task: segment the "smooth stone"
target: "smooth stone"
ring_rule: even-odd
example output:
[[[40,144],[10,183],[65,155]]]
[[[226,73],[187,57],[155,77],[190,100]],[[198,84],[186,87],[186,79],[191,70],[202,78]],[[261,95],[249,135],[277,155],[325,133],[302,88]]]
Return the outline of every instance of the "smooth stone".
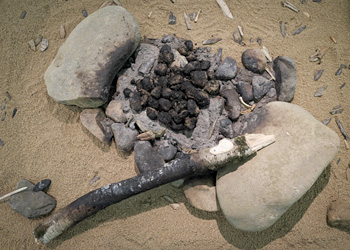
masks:
[[[106,117],[102,109],[96,108],[98,109],[85,109],[81,112],[80,116],[80,120],[83,126],[93,135],[102,142],[108,144],[111,142],[111,137],[112,139],[113,134],[108,131],[102,130],[98,123],[98,120],[101,120]]]
[[[129,128],[125,127],[125,125],[120,123],[113,123],[111,127],[114,135],[116,146],[117,149],[123,152],[127,153],[132,151],[134,147],[134,145],[137,139],[138,132]]]
[[[23,178],[17,185],[17,189],[24,187],[28,187],[27,189],[21,192],[11,196],[9,203],[12,209],[19,213],[25,217],[30,219],[40,217],[49,214],[56,206],[56,200],[52,197],[44,192],[41,191],[37,192],[33,192],[34,184],[29,181]]]
[[[344,230],[349,231],[350,229],[350,201],[339,199],[338,201],[332,202],[328,209],[327,216],[327,221],[329,226],[337,228],[341,230]]]
[[[183,187],[184,193],[187,199],[192,206],[200,210],[211,212],[215,212],[218,211],[216,196],[216,189],[214,183],[214,178],[210,176],[202,177],[195,178],[185,182]]]
[[[135,115],[135,120],[137,125],[142,132],[146,132],[151,130],[155,135],[156,138],[159,138],[163,136],[165,132],[165,128],[160,125],[158,121],[152,121],[147,115],[146,111],[144,111],[137,115]]]
[[[223,80],[228,80],[232,79],[236,76],[237,72],[237,65],[236,60],[230,57],[226,57],[216,70],[215,75],[216,79]]]
[[[125,123],[127,120],[126,116],[123,111],[121,103],[117,100],[112,100],[108,105],[105,112],[107,117],[108,117],[115,121],[116,122],[121,123]]]
[[[233,136],[233,129],[232,124],[233,124],[231,120],[227,118],[223,119],[221,119],[219,125],[220,123],[219,129],[219,133],[225,137],[226,138],[232,138]]]
[[[42,191],[46,193],[48,190],[50,186],[51,182],[51,180],[49,179],[44,179],[39,182],[34,186],[33,191],[34,192]]]
[[[244,51],[242,55],[242,62],[245,68],[255,73],[262,74],[265,70],[267,62],[266,58],[263,52],[259,49],[248,49]]]
[[[307,111],[296,105],[284,102],[271,102],[262,108],[261,113],[252,117],[243,133],[261,133],[267,135],[275,135],[277,141],[261,150],[252,158],[238,166],[233,164],[228,164],[228,166],[218,171],[216,185],[219,204],[226,218],[233,227],[241,230],[254,232],[264,230],[272,225],[298,200],[306,193],[338,153],[340,142],[339,138],[335,132],[318,121]]]
[[[254,76],[252,80],[252,86],[254,98],[256,100],[260,100],[263,96],[269,92],[269,91],[273,86],[273,82],[269,80],[264,77],[260,76]]]
[[[137,22],[133,15],[121,6],[108,6],[98,10],[86,18],[77,25],[59,49],[55,58],[46,71],[44,76],[48,94],[57,102],[70,105],[76,105],[85,108],[94,108],[103,105],[108,99],[110,87],[115,76],[127,60],[133,53],[139,44],[141,36],[139,27]]]
[[[239,96],[237,92],[233,89],[228,89],[228,88],[222,91],[221,92],[221,96],[223,96],[224,97],[226,101],[225,104],[225,108],[228,113],[228,117],[233,121],[237,119],[240,115],[241,109],[241,105],[239,100]]]
[[[162,141],[157,150],[160,155],[161,155],[164,160],[164,161],[168,161],[172,160],[175,156],[177,152],[177,148],[171,144],[167,141]]]
[[[279,56],[274,60],[274,64],[273,68],[275,73],[276,82],[275,86],[277,93],[277,97],[278,101],[291,102],[294,96],[297,82],[297,78],[296,65],[292,58],[285,56]]]
[[[138,172],[141,173],[147,172],[164,166],[165,162],[160,154],[155,150],[153,148],[150,142],[148,141],[138,141],[135,143],[134,152],[134,157],[135,163],[137,167]]]
[[[239,81],[237,85],[237,90],[239,94],[240,94],[245,102],[249,102],[253,100],[253,98],[254,98],[252,85],[246,82],[240,81]]]

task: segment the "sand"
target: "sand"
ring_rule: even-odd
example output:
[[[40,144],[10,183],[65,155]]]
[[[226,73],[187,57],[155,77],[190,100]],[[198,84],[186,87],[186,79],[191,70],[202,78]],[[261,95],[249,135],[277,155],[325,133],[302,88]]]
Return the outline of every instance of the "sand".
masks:
[[[5,121],[0,121],[0,137],[5,144],[0,150],[1,195],[13,190],[20,179],[25,178],[35,183],[47,177],[53,181],[48,193],[57,199],[57,211],[85,193],[109,183],[116,182],[135,175],[133,156],[122,157],[117,154],[114,143],[109,147],[99,142],[82,127],[79,121],[80,108],[65,106],[54,102],[47,94],[43,75],[64,40],[59,38],[59,26],[64,23],[68,35],[83,18],[82,9],[92,14],[104,1],[82,0],[36,1],[4,0],[0,2],[0,56],[0,97],[1,105],[7,90],[13,98],[6,108],[8,114]],[[254,249],[350,249],[350,238],[347,233],[327,226],[326,215],[328,204],[339,198],[350,198],[350,180],[346,180],[346,169],[350,160],[341,135],[333,119],[328,125],[341,137],[341,147],[338,155],[307,194],[298,202],[271,228],[259,233],[250,233],[237,230],[228,224],[221,212],[209,213],[197,210],[190,206],[181,189],[166,185],[111,206],[77,225],[47,245],[37,245],[32,234],[33,228],[41,221],[26,219],[12,210],[7,202],[0,203],[0,249],[7,249]],[[164,34],[172,34],[192,40],[200,46],[202,41],[214,37],[221,37],[222,41],[212,46],[213,51],[223,47],[223,55],[235,58],[242,67],[240,56],[245,49],[260,47],[256,42],[250,43],[250,38],[260,37],[273,57],[283,55],[292,57],[297,64],[298,82],[293,103],[303,107],[320,120],[330,117],[329,111],[335,106],[341,104],[345,111],[338,116],[350,132],[349,100],[350,70],[346,68],[341,75],[336,77],[335,73],[341,63],[350,64],[350,4],[349,0],[324,1],[315,4],[310,0],[304,6],[298,0],[290,0],[302,11],[297,13],[282,7],[279,0],[264,1],[246,0],[226,1],[234,16],[233,20],[224,16],[215,1],[193,1],[177,0],[175,4],[168,0],[149,1],[121,0],[123,6],[134,14],[140,25],[143,36],[159,38]],[[51,42],[46,52],[32,51],[26,42],[35,38],[40,33]],[[193,30],[186,30],[182,11],[195,12],[202,8],[198,23],[191,23]],[[309,62],[309,57],[315,49],[329,47],[321,65]],[[232,34],[238,24],[243,27],[246,47],[233,43]],[[172,209],[160,196],[169,195],[181,206],[176,210]],[[314,91],[325,85],[329,86],[321,98],[313,97]],[[287,21],[287,36],[283,39],[279,26],[280,21]],[[177,25],[167,25],[170,10],[177,16]],[[291,36],[292,32],[304,23],[307,27],[300,35]],[[326,70],[316,83],[313,79],[314,73],[320,69]],[[90,186],[89,181],[97,174],[101,179]],[[10,116],[14,107],[19,110],[12,120]],[[24,19],[18,18],[24,9],[28,12]],[[337,40],[336,44],[329,39],[331,35]],[[342,89],[338,88],[344,82],[348,84]],[[303,12],[311,14],[309,19]],[[146,17],[152,11],[151,18]]]

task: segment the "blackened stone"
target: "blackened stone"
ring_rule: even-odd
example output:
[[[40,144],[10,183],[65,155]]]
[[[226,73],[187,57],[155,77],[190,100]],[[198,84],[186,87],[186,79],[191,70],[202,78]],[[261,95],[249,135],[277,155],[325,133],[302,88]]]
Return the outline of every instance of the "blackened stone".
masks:
[[[262,74],[265,70],[267,62],[266,58],[263,52],[259,49],[248,49],[242,53],[242,62],[245,68],[255,73]]]
[[[220,80],[228,80],[232,79],[236,76],[237,72],[237,65],[236,60],[230,57],[226,57],[224,61],[220,64],[215,73],[215,77]]]
[[[186,58],[188,62],[195,61],[197,59],[195,55],[193,53],[189,53],[187,57]]]
[[[195,128],[197,120],[197,118],[195,117],[189,117],[189,116],[185,118],[185,124],[184,124],[186,128],[191,130]]]
[[[275,72],[276,76],[276,85],[277,97],[279,101],[290,102],[291,102],[294,96],[297,80],[296,65],[293,59],[289,57],[285,56],[279,56],[274,60],[274,64],[273,68]]]
[[[190,98],[187,102],[187,110],[188,110],[190,115],[198,116],[198,115],[200,111],[195,101],[191,99]]]
[[[191,75],[191,79],[194,85],[200,87],[204,87],[204,85],[207,80],[207,75],[205,71],[194,71],[189,75]]]
[[[167,126],[168,126],[172,123],[172,119],[170,114],[167,112],[161,111],[158,116],[159,121],[166,125]]]
[[[128,88],[125,88],[123,91],[124,96],[125,98],[129,98],[132,91]]]
[[[178,124],[174,122],[173,122],[170,127],[171,127],[171,129],[175,131],[179,131],[184,130],[184,125],[182,124]]]
[[[143,89],[147,91],[148,92],[153,91],[151,90],[155,87],[154,86],[151,79],[148,77],[144,77],[146,78],[143,78],[141,82]]]
[[[188,55],[188,49],[184,47],[180,47],[178,50],[178,51],[181,55],[186,56]]]
[[[237,85],[237,90],[238,92],[242,97],[245,102],[249,102],[253,100],[253,90],[251,84],[248,84],[250,83],[240,81]]]
[[[34,186],[33,191],[34,192],[42,191],[46,193],[48,190],[50,186],[51,182],[51,180],[49,179],[44,179],[39,182]]]
[[[162,91],[162,88],[159,86],[155,87],[151,92],[151,94],[155,99],[159,99],[161,95]]]
[[[160,98],[159,101],[159,109],[162,111],[169,111],[171,107],[172,106],[170,101],[169,100],[164,98]]]
[[[164,161],[168,161],[172,160],[175,156],[177,152],[177,148],[171,144],[167,141],[163,141],[160,145],[157,150],[160,155],[161,155],[164,160]]]
[[[251,83],[253,75],[254,76],[258,74],[253,73],[253,72],[248,70],[244,68],[240,68],[240,69],[236,76],[235,80],[239,82],[239,81],[248,82],[246,83]]]
[[[175,85],[171,85],[170,88],[172,90],[180,90],[181,88],[181,84],[177,84]]]
[[[219,93],[220,89],[220,81],[218,80],[212,80],[207,82],[206,81],[204,88],[204,90],[208,92],[211,95],[217,95]]]
[[[204,60],[200,62],[200,66],[202,70],[208,70],[210,66],[211,66],[210,61],[208,61]]]
[[[154,150],[150,142],[148,141],[139,141],[135,143],[134,151],[134,155],[135,163],[137,167],[139,173],[143,173],[159,168],[164,167],[162,166],[166,163],[165,162],[162,157],[158,152]]]
[[[164,43],[170,43],[174,41],[174,37],[170,35],[164,35],[162,38],[161,42]]]
[[[150,96],[151,95],[147,94],[149,92],[145,93],[142,95],[141,96],[141,106],[144,107],[148,105],[148,99]]]
[[[178,112],[177,115],[176,114],[174,118],[173,116],[173,120],[176,121],[174,122],[178,124],[183,123],[184,120],[189,114],[190,113],[186,110],[182,110],[179,114]]]
[[[226,109],[228,113],[228,117],[233,121],[237,119],[240,115],[241,109],[238,93],[233,89],[226,89],[222,91],[221,92],[221,96],[225,98],[226,102],[225,103],[225,109]]]
[[[165,45],[161,48],[158,61],[162,63],[163,62],[169,65],[170,64],[174,61],[174,55],[171,50],[171,47],[169,45]]]
[[[186,40],[185,43],[186,48],[190,51],[194,50],[193,49],[193,42],[190,40]]]
[[[186,97],[189,99],[195,99],[195,96],[198,91],[198,89],[194,87],[188,87],[185,91]]]
[[[223,135],[224,137],[228,138],[232,138],[233,136],[233,132],[232,123],[230,119],[226,118],[220,120],[219,133]]]
[[[254,76],[252,80],[252,85],[254,97],[256,100],[260,100],[273,86],[273,82],[261,76]]]
[[[181,100],[185,98],[185,94],[181,91],[173,91],[172,94],[172,100]]]
[[[163,88],[162,91],[162,97],[167,98],[165,99],[170,99],[172,95],[172,91],[173,92],[170,88]]]
[[[156,65],[154,69],[155,74],[162,76],[165,76],[167,74],[167,70],[168,68],[166,64],[164,63],[160,63]]]
[[[146,109],[146,113],[148,117],[152,120],[156,120],[158,117],[158,111],[155,109],[151,107],[147,107]]]
[[[199,92],[198,90],[195,92],[194,99],[199,107],[202,108],[204,108],[208,106],[210,102],[209,95],[205,92],[201,90]]]
[[[177,101],[173,102],[173,103],[172,107],[173,106],[175,111],[177,112],[181,112],[183,110],[187,108],[187,101],[185,100],[179,100],[181,101]]]
[[[142,82],[141,84],[141,79],[139,80],[137,80],[135,85],[136,85],[137,90],[140,91],[143,89]]]
[[[149,96],[147,102],[149,107],[151,107],[155,109],[158,109],[159,108],[159,104],[158,100],[151,96]]]
[[[136,112],[140,112],[142,109],[141,100],[141,96],[139,92],[132,92],[130,95],[130,101],[129,99],[131,109],[135,111]]]
[[[197,61],[191,61],[193,62],[189,62],[188,65],[187,63],[183,70],[184,74],[185,74],[189,75],[192,71],[196,70],[200,70],[200,63]]]
[[[182,82],[183,78],[181,75],[175,75],[171,77],[169,81],[169,84],[172,85],[180,84]]]
[[[215,72],[212,70],[208,70],[207,73],[208,79],[213,80],[215,79]]]

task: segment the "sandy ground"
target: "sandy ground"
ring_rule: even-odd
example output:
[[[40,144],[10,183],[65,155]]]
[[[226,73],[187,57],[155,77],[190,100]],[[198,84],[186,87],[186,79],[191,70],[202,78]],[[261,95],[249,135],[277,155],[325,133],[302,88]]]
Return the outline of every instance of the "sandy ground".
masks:
[[[5,144],[0,150],[1,195],[13,190],[20,179],[25,178],[35,183],[47,177],[53,181],[48,193],[57,199],[56,211],[87,192],[109,183],[116,182],[135,175],[132,156],[125,158],[118,156],[114,143],[109,147],[103,145],[81,127],[79,120],[80,109],[57,104],[47,95],[43,75],[64,40],[59,38],[59,26],[64,23],[68,35],[83,18],[81,13],[84,8],[89,13],[96,11],[103,1],[83,0],[41,0],[2,0],[0,4],[0,102],[4,101],[6,90],[12,95],[12,101],[8,103],[6,110],[8,114],[5,121],[0,121],[0,137]],[[350,180],[346,180],[346,171],[350,158],[334,119],[327,125],[339,134],[342,143],[338,156],[305,196],[298,202],[271,228],[259,233],[242,232],[231,227],[220,212],[208,213],[196,210],[189,205],[181,190],[167,185],[109,207],[74,227],[46,246],[35,244],[32,232],[40,220],[29,220],[14,212],[7,202],[0,203],[0,249],[7,249],[251,249],[255,248],[270,249],[350,249],[350,238],[347,233],[326,226],[326,211],[330,202],[339,198],[350,198]],[[293,102],[311,112],[317,119],[322,120],[329,117],[329,111],[340,103],[345,110],[339,117],[350,132],[349,99],[350,69],[343,70],[343,74],[336,77],[335,72],[341,63],[350,64],[350,2],[346,0],[324,1],[315,4],[310,0],[303,6],[299,0],[289,0],[301,10],[298,14],[282,7],[279,0],[226,0],[234,16],[233,20],[224,16],[215,1],[201,1],[177,0],[175,4],[168,0],[149,1],[121,0],[123,6],[135,15],[141,27],[142,35],[159,38],[164,34],[174,34],[192,40],[199,45],[205,40],[212,37],[222,37],[222,41],[211,47],[215,50],[222,46],[224,56],[235,57],[241,67],[240,55],[245,49],[259,47],[257,43],[250,44],[249,39],[260,37],[273,56],[284,55],[292,57],[296,62],[298,73],[298,84]],[[36,38],[40,33],[51,42],[48,50],[44,52],[30,50],[26,42]],[[192,30],[186,30],[182,11],[193,12],[203,9],[197,24],[192,23]],[[321,65],[309,62],[309,57],[316,48],[329,48]],[[238,25],[242,26],[247,47],[242,47],[232,41],[232,34]],[[160,196],[170,195],[181,206],[174,211]],[[313,97],[314,91],[325,85],[329,86],[321,98]],[[280,32],[279,21],[287,21],[287,35],[284,39]],[[167,25],[170,10],[177,16],[177,25]],[[292,36],[292,31],[304,23],[308,26],[300,35]],[[314,73],[321,68],[325,70],[319,81],[313,82]],[[90,181],[96,174],[102,178],[91,186]],[[15,106],[19,110],[12,120],[10,114]],[[24,9],[28,13],[23,20],[18,17]],[[336,39],[337,45],[330,40],[330,35]],[[348,84],[342,89],[338,88],[344,82]],[[309,13],[311,17],[307,17],[303,12]],[[151,18],[146,17],[152,11]]]

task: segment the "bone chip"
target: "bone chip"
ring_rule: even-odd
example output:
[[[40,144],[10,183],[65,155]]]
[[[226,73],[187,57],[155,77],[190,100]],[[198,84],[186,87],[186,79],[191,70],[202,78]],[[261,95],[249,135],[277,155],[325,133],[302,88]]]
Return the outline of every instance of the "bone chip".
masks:
[[[216,43],[222,40],[222,38],[213,38],[203,41],[203,45],[211,45]]]
[[[283,7],[284,7],[288,8],[297,13],[300,11],[294,6],[294,5],[287,1],[282,1],[281,3]]]
[[[64,39],[66,35],[65,29],[63,25],[60,26],[59,34],[61,39]]]
[[[230,18],[233,19],[233,18],[232,14],[224,0],[216,0],[216,1],[220,7],[222,11],[224,14],[225,15]]]
[[[41,42],[41,46],[40,51],[42,51],[42,52],[46,50],[48,48],[49,44],[49,43],[48,39],[43,38]]]

